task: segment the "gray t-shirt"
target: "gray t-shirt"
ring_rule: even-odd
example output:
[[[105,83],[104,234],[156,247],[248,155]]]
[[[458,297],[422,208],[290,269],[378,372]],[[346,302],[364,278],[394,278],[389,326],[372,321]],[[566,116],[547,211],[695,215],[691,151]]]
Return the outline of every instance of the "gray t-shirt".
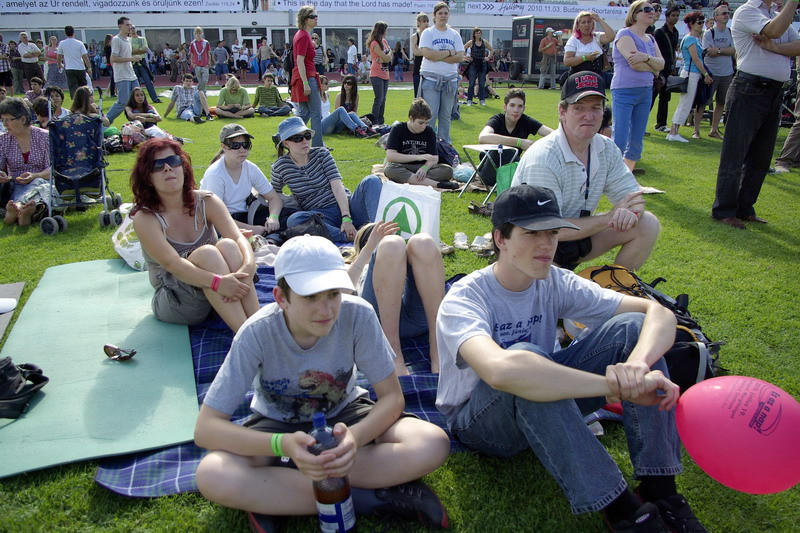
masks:
[[[212,53],[214,58],[215,64],[224,64],[228,61],[229,55],[228,51],[223,47],[218,46],[214,49]]]
[[[534,281],[526,291],[514,292],[505,289],[497,280],[491,265],[467,276],[455,284],[442,301],[437,318],[437,340],[441,365],[436,406],[448,419],[449,424],[462,405],[466,403],[480,379],[459,354],[459,348],[467,340],[476,336],[488,336],[503,349],[520,342],[531,342],[550,352],[555,343],[558,318],[570,318],[591,327],[602,324],[613,316],[622,298],[621,294],[604,288],[567,270],[552,266],[547,278]],[[558,363],[558,351],[552,357]]]
[[[702,46],[705,51],[712,47],[720,48],[733,47],[733,41],[730,28],[721,29],[715,27],[706,31],[703,36],[702,41]],[[727,55],[713,56],[707,53],[704,58],[704,62],[713,76],[730,76],[734,74],[733,61],[733,57]]]
[[[128,62],[116,63],[112,61],[112,68],[115,82],[126,81],[136,81],[137,78],[133,69],[133,62]],[[115,35],[112,40],[111,45],[111,54],[123,58],[131,58],[133,54],[130,40],[127,38],[122,39],[119,35]]]
[[[271,419],[290,423],[309,422],[314,412],[321,411],[333,417],[348,404],[368,392],[356,385],[356,365],[372,385],[390,376],[394,368],[394,353],[383,333],[373,308],[362,299],[342,294],[342,304],[339,316],[329,335],[320,338],[314,346],[306,350],[299,347],[288,330],[283,312],[275,302],[263,307],[246,321],[237,333],[227,356],[205,397],[204,403],[217,410],[227,414],[233,413],[251,386],[255,386],[255,393],[251,405],[253,411]]]

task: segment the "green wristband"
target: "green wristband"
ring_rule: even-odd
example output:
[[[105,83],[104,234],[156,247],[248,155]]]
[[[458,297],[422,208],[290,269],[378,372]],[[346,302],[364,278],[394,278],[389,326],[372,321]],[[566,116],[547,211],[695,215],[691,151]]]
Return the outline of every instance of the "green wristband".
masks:
[[[271,444],[273,455],[276,457],[280,457],[284,456],[281,443],[284,434],[278,433],[274,433],[271,438]]]
[[[519,148],[521,148],[522,144],[522,139],[517,138],[516,147]]]
[[[268,218],[270,219],[277,220],[279,219],[279,216],[276,214],[270,214]]]
[[[352,218],[348,216],[343,216],[341,220],[342,220],[342,223],[346,223],[347,222],[352,223]]]

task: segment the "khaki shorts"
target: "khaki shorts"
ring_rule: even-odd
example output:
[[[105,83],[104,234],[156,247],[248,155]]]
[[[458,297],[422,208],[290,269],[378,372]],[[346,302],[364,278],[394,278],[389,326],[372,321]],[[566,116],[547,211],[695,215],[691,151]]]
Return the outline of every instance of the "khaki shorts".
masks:
[[[314,428],[312,422],[289,423],[276,420],[265,417],[261,414],[255,413],[249,419],[245,421],[244,426],[253,429],[264,432],[275,433],[293,433],[297,431],[308,433]],[[366,417],[376,404],[369,398],[364,396],[358,398],[349,404],[339,413],[335,416],[326,419],[327,425],[332,427],[337,423],[341,422],[348,426],[352,426]],[[399,418],[409,417],[418,418],[410,413],[402,412]]]
[[[154,314],[158,320],[165,322],[186,325],[195,325],[204,321],[208,316],[212,308],[202,289],[182,282],[168,272],[161,279],[162,285],[157,288],[152,300],[151,305]]]

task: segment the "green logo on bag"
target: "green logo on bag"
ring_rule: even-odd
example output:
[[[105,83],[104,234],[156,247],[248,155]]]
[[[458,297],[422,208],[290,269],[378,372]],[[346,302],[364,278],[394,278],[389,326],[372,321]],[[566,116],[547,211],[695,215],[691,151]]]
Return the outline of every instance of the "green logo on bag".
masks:
[[[387,221],[392,221],[398,224],[400,233],[406,239],[415,234],[419,233],[422,223],[421,213],[414,201],[406,197],[397,197],[389,202],[386,206],[382,214],[382,220]],[[409,217],[409,211],[411,211],[411,217]]]

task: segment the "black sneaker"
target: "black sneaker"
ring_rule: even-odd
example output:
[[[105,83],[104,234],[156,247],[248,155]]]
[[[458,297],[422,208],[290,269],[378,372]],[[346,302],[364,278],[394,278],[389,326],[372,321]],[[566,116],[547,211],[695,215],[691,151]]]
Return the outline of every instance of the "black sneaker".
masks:
[[[691,509],[684,496],[680,494],[676,494],[653,502],[659,510],[662,519],[666,525],[670,528],[673,533],[708,533]]]
[[[442,182],[437,182],[435,187],[440,189],[447,190],[456,190],[460,188],[460,184],[452,181],[440,181]]]
[[[379,517],[396,517],[411,520],[418,520],[427,527],[434,528],[447,529],[449,525],[448,518],[444,507],[432,489],[420,481],[415,481],[387,488],[376,489],[375,493],[378,498],[386,503],[375,507],[372,512]]]
[[[276,517],[247,511],[248,521],[251,531],[255,533],[275,533],[279,530],[277,524]]]
[[[666,525],[662,520],[657,506],[652,503],[646,502],[639,507],[633,516],[611,524],[606,517],[606,523],[610,530],[616,533],[671,533]]]
[[[201,124],[204,122],[202,118],[199,116],[195,116],[194,115],[193,120],[196,124]]]

